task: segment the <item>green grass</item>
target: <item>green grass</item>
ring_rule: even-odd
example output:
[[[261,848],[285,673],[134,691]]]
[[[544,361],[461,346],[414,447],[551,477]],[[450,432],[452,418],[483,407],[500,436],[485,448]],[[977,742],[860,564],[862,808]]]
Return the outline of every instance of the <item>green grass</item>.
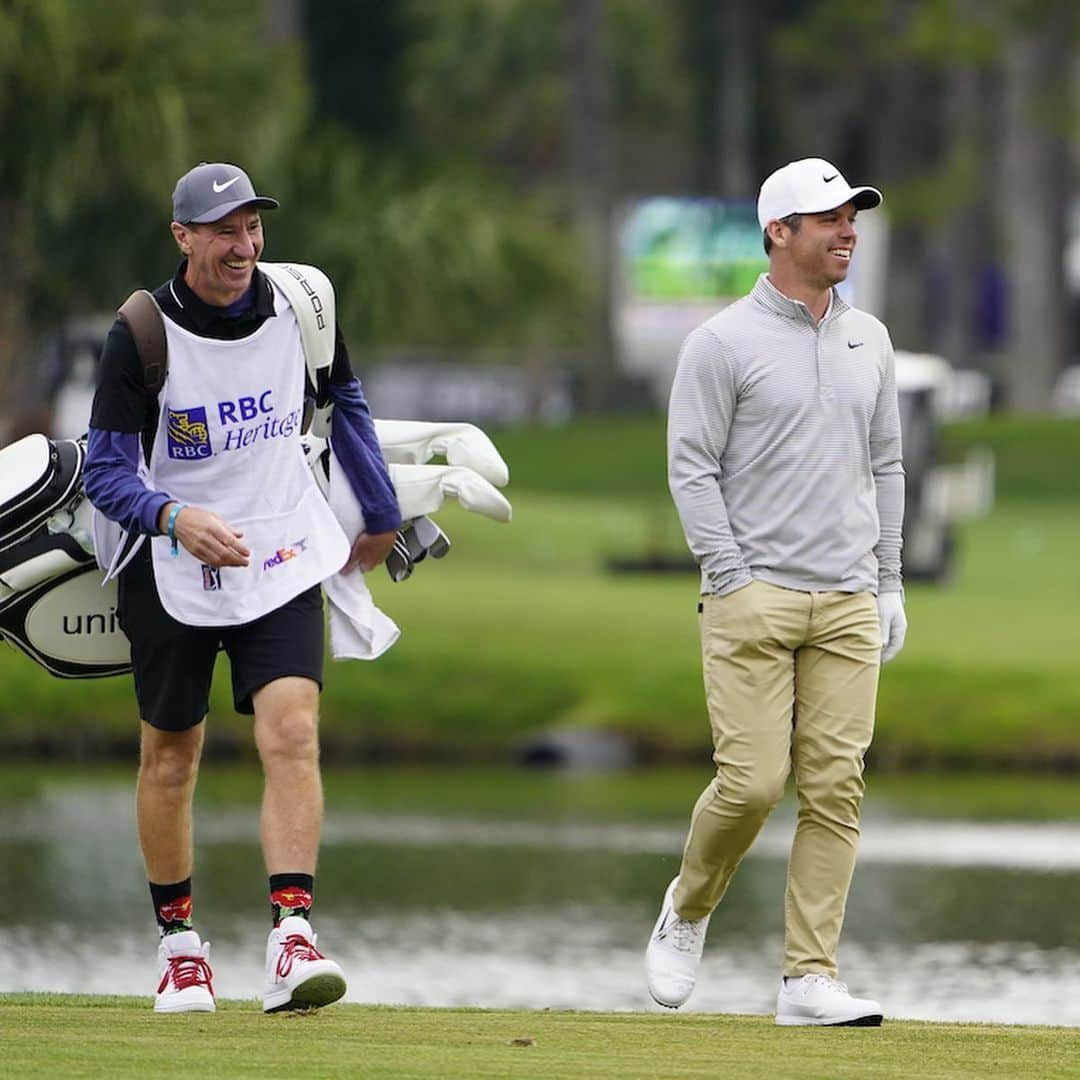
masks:
[[[522,490],[667,499],[665,460],[665,420],[660,414],[646,417],[580,420],[555,429],[523,428],[496,433],[496,442],[512,466],[514,489]],[[995,417],[946,425],[941,430],[941,454],[945,460],[960,460],[973,446],[988,446],[995,455],[998,496],[1005,499],[1080,499],[1080,419],[1036,416]]]
[[[329,663],[322,710],[329,762],[376,754],[439,759],[503,759],[519,737],[550,725],[599,725],[628,732],[650,757],[707,760],[708,742],[698,655],[696,574],[622,575],[607,572],[609,560],[661,552],[685,558],[683,539],[663,481],[663,422],[659,419],[579,423],[551,431],[502,432],[496,439],[513,466],[514,523],[506,527],[447,506],[437,516],[455,543],[446,560],[421,564],[409,581],[395,585],[380,571],[368,576],[378,601],[403,629],[402,641],[376,663]],[[1080,568],[1075,555],[1080,528],[1080,498],[1001,499],[990,515],[961,528],[956,578],[945,587],[913,585],[908,588],[909,637],[904,653],[883,671],[874,759],[880,764],[1059,765],[1080,760],[1080,623]],[[12,650],[0,650],[0,741],[13,751],[58,747],[66,754],[92,756],[119,744],[129,754],[136,723],[129,679],[71,682],[53,679]],[[1080,423],[1042,421],[1037,428],[1018,421],[988,427],[1018,477],[1023,449],[1033,440],[1067,464],[1079,443]],[[233,715],[224,661],[214,687],[209,736],[216,746],[250,751],[250,720]],[[969,444],[986,433],[978,424],[965,426]]]
[[[657,497],[667,502],[665,418],[657,414],[630,418],[599,418],[577,421],[555,428],[522,427],[495,432],[493,437],[506,460],[510,463],[512,490],[546,492],[557,494],[588,494],[606,497]]]
[[[999,495],[1006,498],[1080,500],[1080,419],[1016,416],[987,419],[946,426],[942,434],[942,452],[947,459],[960,460],[972,446],[984,446],[993,450],[996,466],[996,482]]]
[[[768,1017],[414,1009],[342,1005],[313,1014],[264,1017],[253,1003],[223,1002],[215,1015],[154,1016],[146,999],[68,997],[56,995],[0,995],[0,1029],[6,1074],[16,1077],[108,1077],[112,1080],[174,1074],[265,1080],[267,1076],[397,1078],[468,1080],[515,1077],[548,1080],[740,1077],[746,1080],[791,1075],[811,1080],[859,1077],[946,1080],[1038,1077],[1042,1080],[1080,1076],[1080,1029],[888,1022],[880,1029],[778,1029]]]

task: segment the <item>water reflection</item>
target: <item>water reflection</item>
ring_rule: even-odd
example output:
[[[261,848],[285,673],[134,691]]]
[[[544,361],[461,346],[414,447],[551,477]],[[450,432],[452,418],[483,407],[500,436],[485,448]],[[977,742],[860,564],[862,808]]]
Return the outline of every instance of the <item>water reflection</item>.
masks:
[[[318,883],[317,926],[322,944],[348,971],[352,1002],[598,1009],[648,1009],[641,968],[643,944],[683,840],[682,823],[554,823],[365,812],[330,807]],[[1080,1024],[1080,825],[996,825],[868,819],[840,958],[851,988],[879,997],[893,1017]],[[48,784],[24,800],[5,804],[0,856],[20,894],[0,928],[0,991],[43,990],[149,994],[155,978],[155,932],[135,839],[129,781]],[[781,808],[746,862],[714,919],[692,1011],[770,1012],[774,998],[780,947],[786,851],[793,825],[792,808]],[[254,998],[261,986],[261,957],[269,916],[254,811],[223,806],[198,814],[197,923],[212,943],[216,983],[222,997]]]

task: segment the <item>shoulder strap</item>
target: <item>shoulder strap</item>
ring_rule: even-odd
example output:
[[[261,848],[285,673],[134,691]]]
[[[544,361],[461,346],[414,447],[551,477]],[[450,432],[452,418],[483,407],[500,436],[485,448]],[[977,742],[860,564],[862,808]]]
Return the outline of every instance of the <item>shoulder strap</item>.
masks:
[[[259,268],[287,298],[298,322],[309,380],[316,397],[316,407],[310,427],[313,433],[324,437],[329,434],[329,419],[331,410],[326,391],[336,345],[336,303],[333,287],[328,276],[316,267],[300,264],[259,262]]]
[[[118,315],[127,325],[131,333],[144,370],[144,377],[147,389],[156,396],[163,385],[167,371],[167,347],[165,329],[161,312],[151,293],[145,290],[135,290],[118,309]]]

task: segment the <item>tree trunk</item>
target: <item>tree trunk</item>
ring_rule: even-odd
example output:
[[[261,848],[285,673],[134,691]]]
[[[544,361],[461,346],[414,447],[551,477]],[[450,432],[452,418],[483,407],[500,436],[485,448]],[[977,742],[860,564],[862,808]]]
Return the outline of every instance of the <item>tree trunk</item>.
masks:
[[[1059,105],[1064,91],[1060,73],[1069,70],[1069,38],[1055,19],[1049,19],[1041,26],[1016,28],[1011,35],[1004,61],[1000,211],[1005,242],[1006,318],[1006,345],[1003,377],[1006,407],[1016,411],[1043,411],[1050,407],[1053,386],[1065,361],[1067,307],[1064,280],[1064,246],[1069,169],[1068,144],[1050,121],[1050,104],[1054,97]]]
[[[24,245],[25,213],[16,199],[0,197],[0,260],[8,269],[7,281],[0,293],[0,445],[6,444],[13,436],[12,424],[25,403],[19,402],[18,393],[20,383],[18,366],[25,344],[26,249]]]
[[[756,110],[754,78],[753,19],[748,0],[693,0],[688,6],[687,51],[692,69],[693,97],[692,153],[694,183],[697,194],[735,199],[753,199],[757,190],[752,151],[753,120]]]
[[[719,181],[719,194],[728,199],[753,199],[756,195],[752,164],[752,119],[754,115],[754,59],[751,17],[748,0],[717,0],[716,6],[720,32],[716,79],[719,84],[719,98],[716,119],[718,130],[716,171]]]
[[[953,158],[950,175],[965,178],[965,189],[948,195],[949,213],[937,235],[936,263],[945,272],[944,305],[935,329],[933,348],[957,369],[981,367],[978,343],[978,312],[980,277],[991,256],[987,222],[991,219],[986,179],[989,158],[985,122],[987,100],[979,73],[973,63],[960,60],[947,71],[946,99],[944,104],[945,144]],[[968,17],[977,18],[977,13],[971,10]]]
[[[874,143],[873,166],[868,176],[883,178],[885,200],[883,208],[890,218],[889,255],[885,295],[885,319],[897,348],[920,351],[927,348],[926,289],[927,244],[924,223],[915,217],[895,217],[891,211],[889,186],[897,187],[917,182],[925,170],[927,158],[925,142],[932,136],[923,126],[913,130],[910,117],[922,115],[927,106],[925,73],[913,64],[891,64],[883,74],[882,112],[870,129]]]
[[[593,286],[587,345],[588,362],[585,390],[586,406],[595,412],[613,407],[617,384],[611,310],[614,236],[612,232],[615,173],[611,82],[604,0],[566,0],[570,92],[569,97],[569,161],[577,224],[584,244],[590,280]]]
[[[275,42],[284,41],[293,41],[302,37],[303,22],[302,18],[300,0],[267,0],[264,15],[268,39]]]

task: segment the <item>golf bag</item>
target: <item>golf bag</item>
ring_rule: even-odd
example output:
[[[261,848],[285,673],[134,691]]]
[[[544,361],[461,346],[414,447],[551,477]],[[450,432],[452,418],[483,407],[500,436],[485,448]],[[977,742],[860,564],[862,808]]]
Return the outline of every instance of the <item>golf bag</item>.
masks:
[[[81,475],[86,452],[82,440],[55,440],[34,433],[0,450],[0,636],[56,676],[66,678],[88,678],[115,675],[130,670],[130,644],[116,623],[116,583],[103,586],[90,537],[90,505],[84,495]]]

